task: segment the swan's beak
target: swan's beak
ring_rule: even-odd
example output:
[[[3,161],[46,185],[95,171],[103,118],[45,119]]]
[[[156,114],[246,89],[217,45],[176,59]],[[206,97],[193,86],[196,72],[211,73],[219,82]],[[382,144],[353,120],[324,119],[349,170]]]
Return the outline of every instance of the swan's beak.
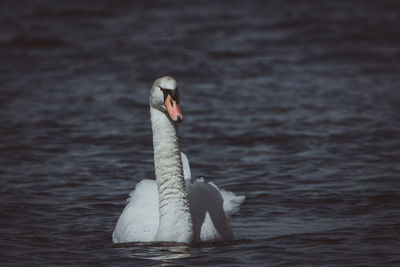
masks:
[[[180,122],[183,120],[183,116],[179,106],[176,102],[176,101],[172,99],[171,95],[168,95],[166,98],[164,103],[170,116],[172,120],[176,122]]]

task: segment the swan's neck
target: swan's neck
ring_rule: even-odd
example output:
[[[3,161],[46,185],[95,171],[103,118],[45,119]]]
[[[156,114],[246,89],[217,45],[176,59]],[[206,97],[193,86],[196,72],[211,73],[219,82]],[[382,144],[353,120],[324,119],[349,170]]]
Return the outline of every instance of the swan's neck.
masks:
[[[176,124],[174,124],[170,121],[165,113],[151,107],[150,109],[153,135],[154,158],[156,179],[158,187],[159,205],[159,227],[155,239],[159,241],[172,241],[188,243],[192,241],[193,235],[193,228],[192,223],[185,185],[181,158],[177,134]]]

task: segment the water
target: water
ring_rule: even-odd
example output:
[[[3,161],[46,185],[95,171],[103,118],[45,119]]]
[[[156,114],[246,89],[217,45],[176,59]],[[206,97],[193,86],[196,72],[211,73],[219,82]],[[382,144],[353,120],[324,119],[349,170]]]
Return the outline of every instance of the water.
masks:
[[[51,1],[2,1],[0,11],[0,131],[2,139],[0,146],[0,229],[2,266],[103,265],[107,266],[212,265],[241,266],[264,265],[400,265],[400,227],[400,84],[399,80],[400,38],[398,33],[400,6],[396,1],[251,1],[192,1],[179,4],[171,1],[121,1],[66,1],[55,4]],[[188,155],[194,176],[203,176],[221,187],[247,197],[240,211],[231,219],[236,241],[228,243],[209,243],[192,246],[169,244],[133,244],[118,246],[112,244],[111,234],[129,193],[140,180],[154,177],[150,124],[147,99],[150,86],[157,77],[166,74],[176,76],[181,90],[181,106],[185,119],[179,129],[182,150]]]

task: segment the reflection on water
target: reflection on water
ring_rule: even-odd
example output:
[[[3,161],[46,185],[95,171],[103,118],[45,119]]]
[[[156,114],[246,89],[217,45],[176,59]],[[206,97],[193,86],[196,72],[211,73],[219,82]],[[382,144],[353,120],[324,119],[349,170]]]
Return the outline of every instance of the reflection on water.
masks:
[[[137,242],[133,243],[130,243],[114,246],[127,251],[127,257],[136,259],[151,260],[156,260],[162,262],[162,266],[170,266],[175,265],[173,260],[180,259],[188,258],[192,256],[190,252],[190,248],[185,244],[162,242],[152,242],[148,243]]]

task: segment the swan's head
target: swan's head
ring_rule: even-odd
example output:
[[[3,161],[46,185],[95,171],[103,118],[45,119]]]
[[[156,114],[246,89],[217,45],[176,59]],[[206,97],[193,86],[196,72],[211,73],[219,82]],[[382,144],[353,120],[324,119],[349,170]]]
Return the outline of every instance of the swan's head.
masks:
[[[179,106],[179,96],[178,92],[177,83],[173,77],[169,76],[164,76],[157,79],[154,83],[151,89],[150,94],[149,102],[151,107],[168,113],[169,117],[175,122],[179,122],[183,120],[183,116]]]

